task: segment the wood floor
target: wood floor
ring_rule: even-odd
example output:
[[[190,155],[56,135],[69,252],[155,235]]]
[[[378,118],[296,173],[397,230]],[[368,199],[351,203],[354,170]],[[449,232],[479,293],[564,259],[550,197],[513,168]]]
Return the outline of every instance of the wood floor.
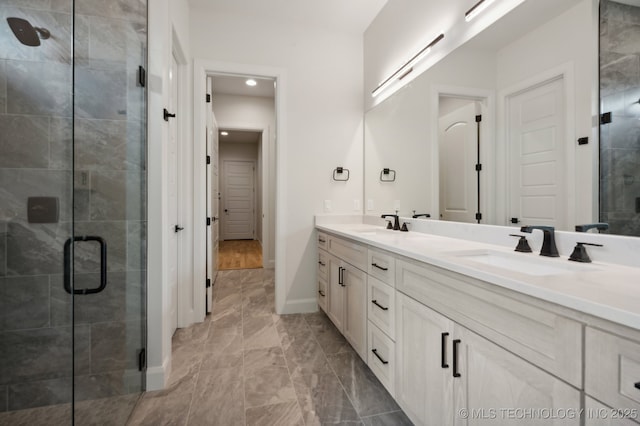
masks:
[[[263,267],[262,250],[260,242],[256,240],[230,240],[219,242],[218,261],[218,270],[252,269]]]

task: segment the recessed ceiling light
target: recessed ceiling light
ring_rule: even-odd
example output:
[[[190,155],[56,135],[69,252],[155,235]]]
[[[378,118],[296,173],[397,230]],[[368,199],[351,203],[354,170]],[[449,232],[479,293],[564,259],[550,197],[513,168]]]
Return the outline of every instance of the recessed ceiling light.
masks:
[[[252,86],[252,87],[257,85],[257,84],[256,80],[252,79],[249,79],[245,81],[246,85],[251,86]]]
[[[219,133],[223,136],[228,136],[228,132],[226,131],[222,131]]]

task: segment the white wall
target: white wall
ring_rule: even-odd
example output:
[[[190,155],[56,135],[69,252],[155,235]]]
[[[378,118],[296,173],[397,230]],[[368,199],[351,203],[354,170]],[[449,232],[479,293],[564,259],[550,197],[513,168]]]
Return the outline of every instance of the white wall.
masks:
[[[287,180],[277,183],[278,196],[284,200],[284,208],[278,211],[278,223],[283,223],[282,236],[286,251],[276,268],[284,268],[284,282],[275,283],[286,296],[286,302],[279,308],[286,312],[316,309],[315,258],[314,215],[323,211],[323,200],[332,200],[332,213],[354,212],[354,199],[361,200],[363,168],[362,117],[362,38],[356,35],[342,34],[308,26],[270,21],[261,18],[212,13],[204,9],[192,9],[191,34],[193,57],[205,60],[266,66],[286,70],[287,82],[284,102],[287,125],[278,136],[277,147],[285,161],[277,166]],[[351,169],[351,180],[346,183],[334,183],[330,175],[337,165]]]
[[[258,163],[256,169],[259,177],[258,184],[262,189],[262,169],[266,170],[268,174],[266,182],[268,191],[260,191],[258,203],[258,217],[262,216],[263,201],[261,197],[265,197],[264,209],[268,214],[268,223],[265,230],[261,228],[262,221],[258,221],[257,233],[261,242],[265,237],[268,244],[264,249],[264,264],[268,267],[273,267],[275,263],[275,254],[276,180],[275,155],[276,123],[275,104],[273,98],[216,94],[214,86],[214,95],[212,99],[212,105],[219,127],[231,129],[257,130],[266,129],[265,151],[261,145],[258,150]]]
[[[190,58],[189,47],[189,12],[186,0],[149,0],[148,91],[148,208],[147,315],[147,390],[151,390],[163,388],[171,370],[171,339],[168,311],[168,274],[167,267],[168,241],[167,236],[172,230],[167,218],[167,152],[168,128],[161,115],[162,109],[168,105],[169,93],[168,77],[172,47],[175,38],[179,41],[186,58]],[[181,113],[186,117],[191,116],[190,101],[191,94],[189,90],[182,90],[185,100]],[[187,141],[190,137],[190,125],[181,126],[182,135]],[[184,74],[187,78],[184,86],[190,87],[190,71],[188,63]]]

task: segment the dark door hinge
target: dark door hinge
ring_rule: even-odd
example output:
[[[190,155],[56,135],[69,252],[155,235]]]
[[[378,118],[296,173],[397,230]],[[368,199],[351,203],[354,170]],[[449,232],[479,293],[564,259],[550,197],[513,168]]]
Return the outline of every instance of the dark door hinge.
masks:
[[[476,164],[475,166],[475,170],[477,171],[481,171],[482,169],[482,164]]]
[[[206,94],[206,102],[209,103],[211,102],[211,96],[210,94]]]
[[[207,217],[206,220],[206,226],[211,226],[211,217]]]
[[[206,157],[206,164],[210,164],[211,162],[211,158],[208,154]]]
[[[600,115],[600,124],[607,124],[612,122],[612,116],[611,112],[607,112]]]
[[[142,347],[139,351],[138,356],[138,367],[139,371],[144,371],[146,368],[146,349]]]
[[[475,122],[481,122],[482,120],[482,115],[476,115],[475,118]]]
[[[210,288],[211,286],[211,280],[212,279],[208,278],[206,280],[206,288]]]
[[[141,87],[145,87],[146,85],[146,71],[144,67],[143,66],[139,66],[138,71],[138,83]]]
[[[587,137],[581,137],[577,139],[578,145],[584,145],[588,144],[589,138]]]
[[[478,213],[475,214],[475,219],[478,220],[482,220],[482,214],[478,212]]]
[[[520,222],[518,218],[516,217],[512,217],[511,219],[511,223],[514,224],[516,224]]]
[[[174,114],[170,113],[169,112],[165,107],[163,110],[163,114],[164,120],[168,122],[169,120],[169,118],[175,118],[176,116],[175,112]]]

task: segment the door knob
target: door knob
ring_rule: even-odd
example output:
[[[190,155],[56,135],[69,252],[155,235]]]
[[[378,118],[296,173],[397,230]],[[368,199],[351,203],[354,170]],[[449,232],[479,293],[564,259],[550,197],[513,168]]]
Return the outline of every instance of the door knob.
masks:
[[[176,233],[184,229],[185,228],[178,226],[180,225],[175,225],[174,229],[174,233],[175,231]]]

